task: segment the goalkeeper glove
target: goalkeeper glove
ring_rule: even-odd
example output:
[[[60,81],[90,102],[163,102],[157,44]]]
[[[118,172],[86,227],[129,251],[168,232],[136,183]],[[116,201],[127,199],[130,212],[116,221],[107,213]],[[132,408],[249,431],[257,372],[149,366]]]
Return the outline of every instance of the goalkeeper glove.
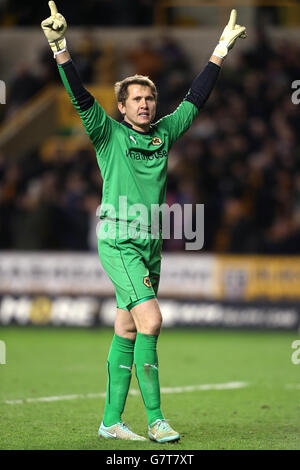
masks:
[[[234,8],[231,12],[230,19],[221,36],[219,42],[214,51],[212,55],[222,58],[226,57],[227,53],[233,47],[235,42],[238,37],[245,38],[247,37],[246,32],[246,28],[242,26],[236,24],[236,19],[237,13]]]
[[[58,13],[56,5],[54,1],[49,1],[48,4],[52,15],[43,21],[42,20],[41,26],[47,39],[54,54],[54,58],[60,53],[66,51],[66,40],[64,36],[67,28],[67,24],[65,18],[59,13]]]

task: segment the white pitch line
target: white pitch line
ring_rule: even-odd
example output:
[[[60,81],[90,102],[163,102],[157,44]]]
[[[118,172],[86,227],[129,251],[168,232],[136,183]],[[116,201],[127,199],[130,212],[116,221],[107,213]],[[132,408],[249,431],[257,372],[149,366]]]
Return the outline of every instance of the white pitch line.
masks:
[[[182,393],[189,392],[197,391],[216,390],[224,390],[242,388],[247,386],[249,384],[246,382],[228,382],[230,383],[216,384],[206,384],[177,387],[170,388],[162,387],[160,390],[162,394]],[[14,400],[5,400],[3,403],[11,405],[31,403],[40,402],[48,402],[68,400],[82,399],[99,398],[105,398],[107,393],[103,392],[104,393],[98,393],[78,394],[46,397],[30,398]],[[137,395],[141,393],[137,389],[133,389],[129,391],[129,395]]]
[[[14,400],[5,400],[4,403],[7,404],[13,404],[11,405],[18,404],[30,403],[39,402],[49,402],[67,400],[81,399],[94,398],[104,398],[106,397],[106,393],[90,393],[86,394],[78,394],[70,395],[54,396],[46,397],[30,398]]]
[[[286,384],[285,388],[290,389],[300,389],[300,384]]]
[[[161,393],[180,393],[197,391],[214,390],[220,390],[233,389],[245,387],[249,384],[245,382],[228,382],[230,383],[216,384],[206,384],[190,386],[167,388],[162,387],[161,389]]]

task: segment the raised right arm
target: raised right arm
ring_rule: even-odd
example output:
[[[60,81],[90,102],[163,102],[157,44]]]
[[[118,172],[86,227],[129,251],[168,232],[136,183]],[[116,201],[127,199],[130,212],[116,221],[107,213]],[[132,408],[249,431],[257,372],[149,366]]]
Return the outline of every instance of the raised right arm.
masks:
[[[47,38],[56,60],[61,78],[68,94],[82,121],[86,131],[95,147],[97,149],[109,138],[111,130],[111,122],[104,110],[90,93],[84,86],[76,68],[67,49],[65,34],[67,27],[66,19],[58,12],[54,1],[49,1],[49,7],[52,15],[41,23],[42,28]]]

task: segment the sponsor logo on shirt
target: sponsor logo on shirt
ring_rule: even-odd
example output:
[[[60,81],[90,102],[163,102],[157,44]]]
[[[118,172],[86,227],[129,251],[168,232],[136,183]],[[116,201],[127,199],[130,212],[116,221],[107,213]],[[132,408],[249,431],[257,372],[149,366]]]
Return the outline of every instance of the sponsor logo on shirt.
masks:
[[[152,142],[153,145],[158,145],[162,144],[162,142],[161,138],[157,137],[153,137]]]
[[[128,150],[126,152],[126,157],[130,157],[131,159],[138,160],[151,160],[158,159],[162,158],[167,157],[167,151],[165,150],[160,150],[152,154],[148,155],[142,154],[144,153]]]

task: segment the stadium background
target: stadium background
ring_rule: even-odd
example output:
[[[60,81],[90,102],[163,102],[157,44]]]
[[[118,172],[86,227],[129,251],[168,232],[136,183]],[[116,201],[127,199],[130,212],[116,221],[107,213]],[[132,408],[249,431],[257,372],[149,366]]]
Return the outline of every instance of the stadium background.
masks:
[[[171,450],[192,449],[299,449],[299,395],[300,255],[300,224],[299,105],[292,101],[293,82],[299,80],[300,8],[298,1],[111,0],[57,1],[57,5],[68,21],[68,46],[84,81],[110,115],[118,119],[112,83],[134,72],[148,74],[157,84],[159,92],[158,116],[171,112],[183,98],[193,78],[207,62],[232,8],[237,8],[239,23],[247,26],[248,40],[238,42],[224,64],[217,86],[190,131],[173,146],[169,159],[167,203],[205,204],[204,247],[200,252],[184,251],[185,240],[165,240],[159,298],[164,320],[159,349],[163,408],[183,437]],[[95,240],[96,211],[101,199],[101,179],[94,153],[59,79],[56,66],[39,24],[49,13],[47,2],[0,0],[0,58],[1,102],[5,84],[7,101],[0,108],[0,449],[151,449],[157,453],[152,444],[97,442],[96,435],[104,405],[106,382],[105,363],[112,335],[115,304],[112,287],[99,262]],[[143,405],[134,376],[124,417],[139,434],[145,433]]]
[[[252,2],[237,1],[239,23],[247,25],[249,39],[239,42],[226,60],[217,85],[204,109],[186,135],[175,144],[171,151],[169,161],[167,203],[200,203],[205,205],[204,248],[197,252],[184,251],[185,240],[165,240],[160,296],[165,302],[170,324],[207,324],[299,328],[300,270],[300,220],[299,107],[292,102],[292,84],[298,77],[300,7],[297,2]],[[6,84],[6,104],[1,104],[0,152],[0,323],[109,324],[113,322],[112,289],[98,262],[95,232],[97,208],[101,200],[101,178],[92,148],[61,84],[55,63],[39,27],[40,20],[48,15],[48,2],[32,2],[25,7],[21,2],[3,1],[0,5],[1,78]],[[146,0],[134,1],[103,1],[86,1],[84,7],[65,0],[61,6],[69,24],[68,45],[85,84],[96,96],[110,115],[119,120],[113,90],[114,81],[136,72],[148,75],[157,83],[159,93],[158,117],[172,111],[184,96],[193,78],[206,63],[232,5],[229,1],[167,2]]]

